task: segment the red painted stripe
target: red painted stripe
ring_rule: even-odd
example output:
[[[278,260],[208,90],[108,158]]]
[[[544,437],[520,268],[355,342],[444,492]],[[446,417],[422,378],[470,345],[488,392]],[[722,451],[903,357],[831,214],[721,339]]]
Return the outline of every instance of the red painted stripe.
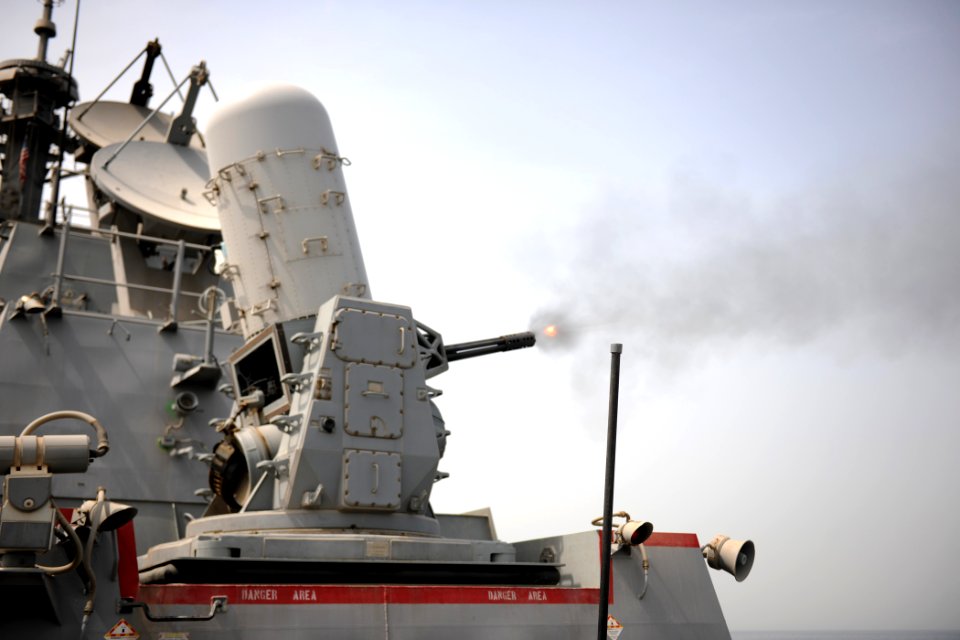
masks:
[[[608,604],[614,604],[614,569],[612,556],[606,559],[609,564],[608,581]],[[603,532],[601,528],[596,531],[598,538],[598,566],[602,565],[603,560]],[[611,544],[616,539],[615,533],[611,530]],[[601,567],[600,581],[602,585],[602,566]],[[597,604],[600,600],[599,595],[599,588],[598,591]]]
[[[228,584],[222,585],[204,584],[194,585],[172,584],[168,585],[139,585],[139,598],[149,604],[164,605],[207,605],[213,596],[224,595],[230,604],[269,605],[380,604],[491,604],[514,605],[545,604],[577,604],[594,605],[599,603],[599,588],[543,587],[427,586],[306,585],[244,585]],[[697,535],[690,533],[655,533],[644,543],[649,546],[664,547],[700,548]],[[121,595],[127,592],[124,586],[125,547],[121,546]],[[120,532],[129,527],[129,542],[134,550],[132,525],[128,525],[118,531],[118,546],[123,538]],[[129,566],[136,566],[135,550],[132,562]],[[610,598],[612,603],[614,590],[611,583]]]
[[[594,604],[599,603],[599,589],[556,587],[415,586],[297,585],[173,585],[140,585],[140,599],[152,605],[208,604],[213,596],[226,596],[231,605],[313,605],[336,604],[416,604],[430,605],[461,604],[507,605]]]
[[[118,576],[120,597],[136,599],[138,597],[139,577],[135,535],[133,522],[129,521],[116,531],[118,552]]]
[[[389,602],[396,604],[597,604],[599,600],[599,589],[558,587],[447,587],[431,586],[429,587],[387,587]]]
[[[647,546],[672,547],[687,547],[699,549],[701,545],[699,544],[697,535],[692,533],[664,533],[654,532],[644,544]]]
[[[139,581],[139,574],[133,521],[129,521],[116,531],[118,558],[118,582],[120,597],[136,599],[138,595]],[[68,521],[72,522],[76,510],[72,508],[60,508],[60,511]]]

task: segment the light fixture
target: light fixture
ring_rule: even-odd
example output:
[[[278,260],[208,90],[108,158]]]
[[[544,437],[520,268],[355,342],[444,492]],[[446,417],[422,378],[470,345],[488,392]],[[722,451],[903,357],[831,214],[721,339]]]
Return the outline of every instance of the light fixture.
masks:
[[[755,556],[754,542],[747,540],[736,540],[724,535],[717,535],[706,545],[701,549],[704,557],[711,568],[728,572],[739,582],[744,581],[751,571]]]

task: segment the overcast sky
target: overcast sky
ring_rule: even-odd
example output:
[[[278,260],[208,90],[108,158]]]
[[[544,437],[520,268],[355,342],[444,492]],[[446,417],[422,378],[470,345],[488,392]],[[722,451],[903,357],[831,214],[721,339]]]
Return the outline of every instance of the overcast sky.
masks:
[[[452,475],[434,489],[435,508],[453,513],[491,505],[500,537],[513,540],[584,529],[601,511],[609,343],[624,342],[616,508],[652,521],[658,530],[753,538],[757,563],[744,584],[713,574],[731,629],[960,628],[960,165],[960,3],[956,2],[363,2],[84,2],[76,62],[82,97],[90,100],[152,37],[159,37],[178,79],[203,57],[216,89],[225,100],[267,83],[290,82],[306,87],[325,102],[342,152],[354,162],[346,174],[374,298],[411,306],[416,316],[454,342],[524,330],[543,321],[560,322],[563,344],[454,364],[434,381],[451,436],[441,468]],[[0,59],[33,55],[38,3],[21,0],[5,5]],[[54,14],[61,35],[49,47],[55,60],[68,45],[74,6],[70,0]],[[208,96],[196,111],[202,124],[216,106]],[[156,96],[170,90],[158,67]],[[132,76],[116,98],[127,99]]]

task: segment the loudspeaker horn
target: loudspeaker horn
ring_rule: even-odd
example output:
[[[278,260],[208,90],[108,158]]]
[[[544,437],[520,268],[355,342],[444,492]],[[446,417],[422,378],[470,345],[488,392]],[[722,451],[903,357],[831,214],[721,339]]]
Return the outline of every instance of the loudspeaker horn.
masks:
[[[735,540],[723,535],[717,535],[703,549],[703,554],[709,566],[715,569],[728,572],[739,582],[745,580],[752,568],[755,556],[755,550],[754,543],[749,540]]]
[[[89,500],[82,504],[79,511],[87,514],[88,519],[87,523],[94,532],[99,532],[116,530],[131,520],[137,513],[137,508],[118,502]]]
[[[634,546],[640,545],[648,539],[653,532],[653,526],[650,522],[629,520],[620,527],[619,532],[624,543]]]

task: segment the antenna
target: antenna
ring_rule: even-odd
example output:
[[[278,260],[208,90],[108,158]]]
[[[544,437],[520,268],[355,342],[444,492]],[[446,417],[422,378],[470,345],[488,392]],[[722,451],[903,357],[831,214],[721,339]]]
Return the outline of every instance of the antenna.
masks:
[[[72,105],[72,101],[65,106],[57,146],[60,151],[55,169],[52,173],[51,194],[47,207],[47,213],[44,225],[40,232],[41,235],[51,235],[55,226],[59,203],[60,184],[62,173],[65,143],[67,139],[68,118]],[[77,0],[76,5],[71,45],[65,55],[64,62],[70,61],[67,71],[67,77],[73,81],[73,74],[79,18],[81,0]]]

